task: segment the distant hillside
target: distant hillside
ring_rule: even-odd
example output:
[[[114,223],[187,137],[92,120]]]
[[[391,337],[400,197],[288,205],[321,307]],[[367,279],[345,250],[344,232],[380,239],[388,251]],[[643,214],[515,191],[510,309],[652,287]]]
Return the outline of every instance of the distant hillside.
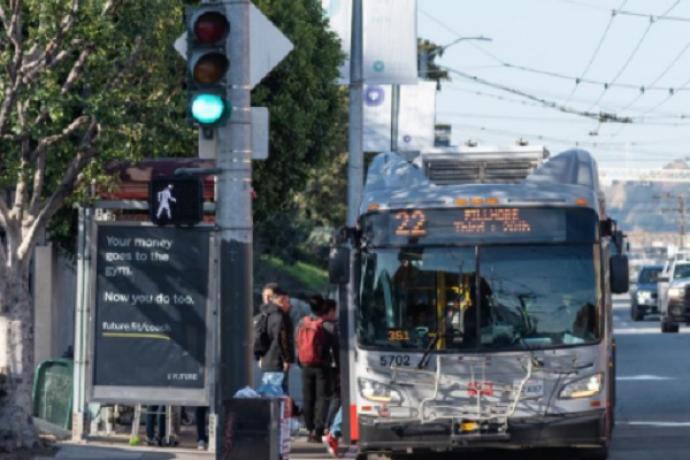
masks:
[[[647,232],[651,233],[672,232],[677,232],[679,212],[664,212],[665,209],[678,209],[678,201],[674,197],[682,195],[688,197],[688,202],[686,206],[690,206],[690,184],[653,182],[614,182],[611,186],[603,188],[607,199],[607,210],[610,215],[619,222],[625,232]],[[688,169],[688,165],[682,160],[677,160],[667,165],[664,169]]]

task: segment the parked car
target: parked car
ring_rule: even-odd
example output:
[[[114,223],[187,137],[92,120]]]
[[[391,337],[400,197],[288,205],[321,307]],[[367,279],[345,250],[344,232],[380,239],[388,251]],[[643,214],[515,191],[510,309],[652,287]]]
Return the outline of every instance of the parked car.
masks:
[[[633,321],[641,321],[648,314],[653,314],[658,313],[657,298],[657,278],[663,269],[663,265],[645,265],[640,268],[637,278],[636,287],[632,293],[631,298],[631,305],[630,314]]]
[[[681,259],[668,262],[658,277],[658,297],[657,301],[659,313],[661,317],[661,331],[665,333],[674,333],[678,332],[680,323],[690,323],[690,260]]]

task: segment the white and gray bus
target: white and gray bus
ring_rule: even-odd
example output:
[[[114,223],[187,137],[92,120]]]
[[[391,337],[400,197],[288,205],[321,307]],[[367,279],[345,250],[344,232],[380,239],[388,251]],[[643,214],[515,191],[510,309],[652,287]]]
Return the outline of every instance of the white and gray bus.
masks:
[[[357,228],[349,230],[331,254],[331,278],[352,287],[346,317],[350,333],[346,340],[348,369],[345,386],[350,436],[358,441],[362,459],[369,453],[384,453],[396,458],[411,458],[418,454],[481,448],[573,447],[584,458],[606,459],[614,421],[615,347],[612,331],[611,292],[628,292],[627,258],[623,253],[623,235],[606,215],[603,196],[599,189],[596,163],[586,151],[570,150],[521,170],[513,155],[458,157],[454,170],[453,156],[421,156],[415,164],[393,153],[377,155],[369,168]],[[466,173],[468,164],[477,166],[474,175]]]

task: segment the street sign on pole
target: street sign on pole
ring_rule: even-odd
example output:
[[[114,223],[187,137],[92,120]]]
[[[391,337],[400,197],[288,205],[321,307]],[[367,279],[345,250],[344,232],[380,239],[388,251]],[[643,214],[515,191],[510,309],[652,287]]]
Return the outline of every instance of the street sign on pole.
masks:
[[[252,89],[255,86],[276,66],[287,56],[294,47],[293,45],[273,23],[254,5],[250,3],[250,22],[249,27],[250,35],[249,39],[250,57],[250,85]]]

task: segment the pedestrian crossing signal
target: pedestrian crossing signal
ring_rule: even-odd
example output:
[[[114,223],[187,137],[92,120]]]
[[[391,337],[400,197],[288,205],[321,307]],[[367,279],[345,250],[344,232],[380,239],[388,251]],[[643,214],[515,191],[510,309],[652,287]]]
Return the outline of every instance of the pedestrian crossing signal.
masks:
[[[201,179],[197,177],[175,177],[157,177],[151,179],[149,193],[149,212],[151,221],[157,225],[194,225],[203,220],[203,187]]]

